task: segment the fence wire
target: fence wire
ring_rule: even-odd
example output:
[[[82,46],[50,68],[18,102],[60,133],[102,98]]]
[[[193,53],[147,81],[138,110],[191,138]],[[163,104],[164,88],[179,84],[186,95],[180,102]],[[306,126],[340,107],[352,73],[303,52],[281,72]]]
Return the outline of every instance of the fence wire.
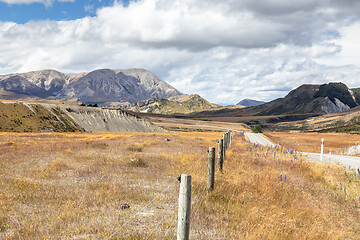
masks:
[[[192,175],[192,182],[198,182],[192,189],[192,211],[191,217],[194,221],[200,206],[205,198],[206,194],[206,184],[204,182],[207,176],[207,171],[205,171],[208,162],[204,162],[199,168],[200,168],[197,172]],[[167,218],[169,218],[169,226],[164,229],[165,232],[161,239],[165,239],[171,231],[175,231],[171,239],[173,239],[176,235],[176,229],[174,225],[176,225],[177,215],[175,211],[176,209],[175,207],[178,203],[178,199],[176,199],[170,205],[164,214],[162,218],[158,220],[156,225],[150,232],[145,239],[149,239],[158,230],[161,225],[166,223]],[[178,178],[172,182],[149,202],[146,204],[126,221],[115,231],[109,236],[106,240],[110,239],[134,221],[136,217],[163,195],[172,187],[178,182]],[[204,153],[185,170],[182,174],[188,173],[198,163],[208,155]],[[155,238],[160,239],[159,234]],[[194,227],[198,223],[194,222]],[[203,189],[200,187],[205,185]],[[174,213],[173,217],[171,213]],[[217,145],[215,143],[215,148]]]

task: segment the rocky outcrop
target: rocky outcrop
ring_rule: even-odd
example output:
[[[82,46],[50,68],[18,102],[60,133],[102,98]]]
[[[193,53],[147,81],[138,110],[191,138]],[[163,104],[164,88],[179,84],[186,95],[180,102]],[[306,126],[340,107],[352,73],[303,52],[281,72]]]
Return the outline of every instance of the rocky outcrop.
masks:
[[[321,107],[325,114],[327,114],[341,112],[349,110],[350,108],[349,106],[341,102],[339,99],[335,98],[333,103],[328,97],[325,97],[325,101]]]
[[[95,108],[85,107],[65,107],[63,106],[59,108],[69,116],[82,128],[87,132],[164,132],[166,131],[154,125],[149,122],[142,119],[128,114],[120,110],[110,109]]]

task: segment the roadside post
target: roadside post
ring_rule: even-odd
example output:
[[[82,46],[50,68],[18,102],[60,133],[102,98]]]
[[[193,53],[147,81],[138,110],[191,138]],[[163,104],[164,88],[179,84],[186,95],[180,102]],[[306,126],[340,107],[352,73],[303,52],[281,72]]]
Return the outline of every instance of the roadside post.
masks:
[[[321,151],[320,160],[322,163],[323,159],[324,145],[324,138],[321,138]]]

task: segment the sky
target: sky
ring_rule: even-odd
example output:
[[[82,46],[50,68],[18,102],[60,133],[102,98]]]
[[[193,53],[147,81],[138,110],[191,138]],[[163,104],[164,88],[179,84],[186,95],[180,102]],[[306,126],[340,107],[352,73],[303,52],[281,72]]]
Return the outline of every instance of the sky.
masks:
[[[117,69],[132,68],[145,68],[186,94],[198,94],[212,102],[225,105],[235,104],[245,98],[269,101],[284,96],[291,90],[303,84],[322,84],[330,82],[342,82],[351,87],[360,87],[360,1],[356,0],[206,0],[82,0],[0,0],[0,75],[18,72],[25,72],[46,69],[53,69],[67,73],[90,71],[103,68]]]

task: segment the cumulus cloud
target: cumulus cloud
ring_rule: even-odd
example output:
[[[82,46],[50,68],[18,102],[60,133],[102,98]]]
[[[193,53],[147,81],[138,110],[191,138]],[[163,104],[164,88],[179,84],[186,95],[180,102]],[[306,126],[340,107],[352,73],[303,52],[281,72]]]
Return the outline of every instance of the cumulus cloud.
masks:
[[[317,56],[316,61],[320,63],[329,65],[336,66],[340,64],[345,65],[350,65],[357,64],[360,68],[359,64],[360,64],[358,60],[360,55],[360,47],[358,41],[360,38],[360,22],[354,22],[353,24],[342,27],[339,30],[341,37],[332,40],[330,44],[341,46],[341,51],[338,51],[330,57]]]
[[[244,1],[228,0],[141,0],[131,1],[128,7],[116,2],[112,6],[98,9],[96,16],[69,21],[40,21],[23,24],[0,22],[0,51],[3,55],[0,59],[0,74],[52,68],[67,72],[76,72],[93,70],[99,68],[119,68],[142,67],[150,70],[182,91],[188,93],[198,93],[214,103],[233,104],[244,98],[253,98],[261,100],[269,100],[283,96],[291,89],[305,83],[322,83],[330,81],[341,81],[351,86],[356,86],[360,73],[356,62],[350,58],[350,53],[360,54],[356,42],[358,38],[355,32],[360,32],[356,9],[357,1],[345,0],[343,6],[334,0],[321,0],[317,1],[305,0],[298,1],[274,0]],[[21,1],[9,1],[13,3]]]

